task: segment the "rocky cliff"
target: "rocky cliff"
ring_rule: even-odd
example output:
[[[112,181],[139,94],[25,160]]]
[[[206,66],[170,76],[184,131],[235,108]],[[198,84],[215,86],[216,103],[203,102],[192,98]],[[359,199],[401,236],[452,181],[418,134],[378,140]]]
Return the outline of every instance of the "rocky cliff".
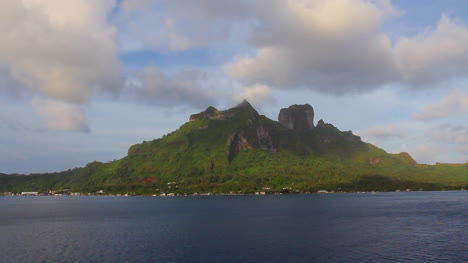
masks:
[[[242,150],[259,148],[271,152],[276,152],[279,147],[279,141],[276,134],[274,125],[266,120],[266,116],[260,116],[247,100],[244,101],[229,111],[233,115],[244,115],[244,119],[242,125],[240,125],[231,137],[229,141],[229,152],[228,159],[230,163]]]
[[[288,128],[294,130],[301,132],[313,129],[314,127],[313,120],[314,122],[314,111],[312,106],[308,104],[303,105],[293,105],[287,108],[281,109],[278,118],[279,123]]]

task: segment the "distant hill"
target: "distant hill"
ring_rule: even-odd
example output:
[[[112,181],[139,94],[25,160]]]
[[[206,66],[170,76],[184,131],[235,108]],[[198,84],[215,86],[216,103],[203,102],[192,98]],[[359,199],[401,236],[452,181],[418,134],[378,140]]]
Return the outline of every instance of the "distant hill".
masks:
[[[130,192],[142,194],[207,192],[220,193],[238,192],[247,193],[256,191],[277,192],[314,192],[321,189],[339,191],[393,191],[398,189],[431,190],[468,188],[468,164],[446,164],[428,165],[418,164],[408,153],[390,154],[371,144],[364,142],[350,131],[341,131],[334,126],[320,119],[315,126],[313,108],[309,105],[293,105],[280,111],[277,122],[258,113],[246,100],[237,106],[222,112],[213,107],[209,107],[204,111],[190,116],[190,120],[175,131],[155,140],[131,146],[126,157],[109,163],[93,162],[84,167],[57,173],[43,174],[34,174],[25,176],[11,175],[0,175],[0,192],[9,191],[40,191],[69,189],[69,191],[88,192],[103,190],[108,193],[119,193]]]

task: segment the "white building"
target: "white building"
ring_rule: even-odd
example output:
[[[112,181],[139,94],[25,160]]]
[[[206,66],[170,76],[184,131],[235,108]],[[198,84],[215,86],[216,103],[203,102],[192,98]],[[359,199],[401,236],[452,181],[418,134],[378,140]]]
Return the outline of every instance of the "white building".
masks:
[[[21,195],[26,196],[37,196],[38,194],[38,192],[21,192]]]

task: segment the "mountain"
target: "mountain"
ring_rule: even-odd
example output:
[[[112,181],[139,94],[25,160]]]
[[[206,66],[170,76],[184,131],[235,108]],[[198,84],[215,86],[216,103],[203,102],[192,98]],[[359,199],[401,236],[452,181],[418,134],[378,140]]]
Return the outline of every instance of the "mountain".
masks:
[[[0,191],[46,191],[50,189],[70,189],[70,191],[91,192],[101,190],[111,193],[135,192],[143,194],[167,192],[181,193],[208,192],[220,193],[237,192],[252,192],[262,190],[277,192],[294,190],[302,192],[315,191],[321,189],[351,191],[393,191],[397,189],[421,189],[425,190],[456,189],[468,186],[468,164],[446,164],[428,165],[418,164],[408,153],[390,154],[379,148],[364,142],[350,131],[341,131],[333,125],[320,120],[314,125],[314,111],[311,105],[293,105],[280,111],[277,122],[258,113],[246,100],[236,107],[222,111],[210,106],[204,111],[190,116],[190,120],[177,130],[158,139],[131,146],[126,157],[109,163],[91,162],[84,167],[53,174],[34,174],[25,176],[11,175],[0,175]]]

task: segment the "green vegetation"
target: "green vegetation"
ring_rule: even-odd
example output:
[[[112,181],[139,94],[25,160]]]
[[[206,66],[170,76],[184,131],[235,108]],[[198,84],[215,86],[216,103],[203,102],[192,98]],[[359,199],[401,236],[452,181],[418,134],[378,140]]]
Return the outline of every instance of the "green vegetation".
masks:
[[[212,107],[201,113],[190,116],[191,120],[183,125],[177,130],[158,139],[131,146],[127,156],[122,159],[108,163],[92,162],[84,167],[57,173],[24,175],[8,175],[0,174],[0,192],[42,191],[66,189],[75,192],[92,192],[103,190],[107,193],[126,193],[147,194],[170,193],[183,194],[212,192],[217,193],[266,191],[275,192],[294,190],[305,192],[314,192],[320,189],[350,191],[394,191],[398,189],[429,190],[468,188],[468,164],[449,164],[419,165],[407,153],[395,154],[388,154],[384,150],[363,142],[350,132],[342,132],[330,124],[325,124],[310,130],[301,132],[287,129],[277,122],[259,115],[248,103],[225,111],[218,111]]]

